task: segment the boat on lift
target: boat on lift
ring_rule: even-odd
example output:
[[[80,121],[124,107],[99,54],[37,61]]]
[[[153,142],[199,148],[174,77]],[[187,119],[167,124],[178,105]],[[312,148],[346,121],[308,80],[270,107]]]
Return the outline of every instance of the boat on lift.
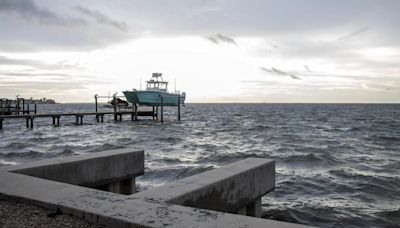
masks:
[[[128,102],[135,104],[151,106],[160,106],[162,102],[162,104],[166,106],[176,106],[179,104],[184,104],[186,96],[185,92],[180,93],[180,91],[168,92],[168,82],[163,80],[162,73],[153,73],[151,79],[146,82],[146,90],[136,90],[134,89],[130,91],[123,91],[124,94]]]

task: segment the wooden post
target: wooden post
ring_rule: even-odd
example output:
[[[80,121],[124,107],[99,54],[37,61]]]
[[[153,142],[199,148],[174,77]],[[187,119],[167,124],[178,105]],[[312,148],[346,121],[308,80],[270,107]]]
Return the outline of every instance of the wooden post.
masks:
[[[161,122],[165,122],[163,120],[163,109],[164,103],[163,96],[161,96]]]
[[[29,116],[30,113],[30,104],[27,104],[27,112]]]
[[[117,121],[117,113],[116,115],[117,107],[116,101],[116,97],[114,94],[113,99],[113,103],[114,117],[114,121]]]
[[[95,112],[97,113],[98,111],[98,105],[97,94],[94,96],[95,100]],[[96,119],[97,117],[97,116],[96,114]]]
[[[59,128],[60,124],[60,116],[57,116],[57,125]]]
[[[156,115],[155,113],[156,117],[156,120],[160,119],[159,118],[159,106],[156,106]]]
[[[178,121],[182,120],[181,119],[180,112],[180,102],[181,98],[182,97],[178,96],[178,105],[177,103],[178,109]]]
[[[119,117],[119,121],[122,122],[122,114],[120,112]]]
[[[30,118],[26,117],[26,128],[29,128],[29,119]]]
[[[25,99],[23,99],[22,102],[22,108],[23,110],[22,109],[23,112],[21,113],[25,114]]]
[[[56,119],[55,115],[54,117],[53,115],[52,118],[53,126],[55,126],[56,122],[55,118]]]
[[[152,112],[153,116],[152,115],[153,119],[154,121],[155,119],[155,108],[156,107],[152,106],[152,110],[153,114]]]
[[[19,115],[20,114],[19,110],[20,112],[20,100],[21,99],[17,98],[16,111],[16,115]]]
[[[0,130],[3,129],[3,118],[0,118]]]
[[[104,115],[101,115],[101,121],[103,124],[104,120]]]
[[[34,104],[34,114],[37,114],[37,104]]]
[[[30,128],[33,129],[33,121],[34,117],[32,115],[30,118]]]
[[[83,115],[81,115],[80,118],[80,125],[83,125]]]
[[[79,118],[78,115],[75,115],[76,119],[76,123],[78,126],[79,122]]]
[[[8,113],[12,112],[11,111],[11,104],[7,98],[6,102]]]
[[[138,107],[136,103],[135,104],[135,121],[139,120],[138,119]]]

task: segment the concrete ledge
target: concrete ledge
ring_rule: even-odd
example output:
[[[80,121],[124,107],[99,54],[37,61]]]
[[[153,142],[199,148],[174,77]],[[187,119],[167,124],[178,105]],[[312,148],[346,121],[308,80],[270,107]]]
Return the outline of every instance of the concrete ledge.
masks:
[[[129,150],[118,150],[60,159],[53,159],[41,162],[18,166],[0,168],[0,198],[6,200],[12,200],[30,203],[50,209],[59,209],[63,213],[72,215],[94,223],[107,225],[111,227],[125,228],[140,227],[176,227],[180,228],[201,227],[267,227],[290,228],[307,227],[301,225],[263,219],[196,208],[182,205],[190,205],[208,207],[202,200],[213,205],[212,208],[229,211],[235,210],[242,205],[249,204],[258,204],[259,197],[274,188],[274,161],[265,159],[247,159],[216,170],[211,171],[187,178],[150,191],[131,195],[123,195],[45,179],[47,175],[53,176],[49,173],[52,166],[66,167],[64,172],[68,171],[78,163],[83,167],[87,164],[94,165],[95,169],[81,169],[81,171],[93,172],[104,166],[110,171],[121,166],[121,158],[130,159],[143,157],[143,151],[137,152],[129,152]],[[112,175],[106,174],[108,178],[120,179],[117,174],[125,175],[125,171],[118,171]],[[24,174],[33,172],[36,176],[37,172],[41,178]],[[95,165],[97,157],[101,163],[109,165]],[[212,200],[217,200],[223,207],[213,204]],[[221,197],[229,202],[225,203],[220,199],[215,199],[215,197]],[[105,158],[111,158],[112,162],[104,162]],[[62,165],[65,161],[73,165]],[[45,171],[34,171],[36,167]],[[95,176],[98,181],[101,176]],[[69,179],[63,176],[62,180]],[[63,175],[67,175],[63,172],[59,171]],[[229,209],[231,205],[234,209]],[[76,182],[85,183],[81,181]]]
[[[275,161],[267,159],[248,158],[238,162],[213,170],[209,171],[162,186],[155,189],[136,194],[135,197],[141,197],[148,199],[193,207],[233,213],[252,203],[275,188]]]
[[[132,178],[144,174],[144,151],[132,151],[132,149],[121,149],[117,150],[111,150],[102,152],[83,155],[51,159],[21,165],[2,167],[1,170],[18,173],[41,178],[51,180],[82,186],[93,187],[109,184],[109,183]]]

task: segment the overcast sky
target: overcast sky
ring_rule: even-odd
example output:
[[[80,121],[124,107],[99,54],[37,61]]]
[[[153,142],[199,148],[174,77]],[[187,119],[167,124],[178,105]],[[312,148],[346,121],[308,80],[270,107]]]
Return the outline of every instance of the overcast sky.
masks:
[[[60,102],[91,102],[95,93],[104,95],[140,87],[155,72],[162,72],[173,90],[175,78],[177,90],[186,91],[188,102],[400,102],[400,1],[396,0],[247,0],[154,0],[110,1],[4,0],[0,0],[0,97],[41,97],[54,98]]]

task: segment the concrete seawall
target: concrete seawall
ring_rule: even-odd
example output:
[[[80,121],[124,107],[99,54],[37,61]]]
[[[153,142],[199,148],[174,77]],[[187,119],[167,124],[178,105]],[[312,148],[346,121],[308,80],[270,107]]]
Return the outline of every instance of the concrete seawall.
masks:
[[[261,204],[261,197],[275,188],[275,164],[273,160],[249,158],[226,166],[177,181],[151,190],[133,194],[135,190],[135,177],[144,174],[144,160],[143,151],[132,151],[132,149],[122,149],[65,158],[51,159],[23,165],[0,167],[0,198],[4,199],[30,203],[54,210],[58,208],[61,212],[85,219],[90,222],[107,225],[111,227],[247,227],[306,227],[301,225],[256,218],[260,216]],[[233,214],[239,213],[244,215]]]

